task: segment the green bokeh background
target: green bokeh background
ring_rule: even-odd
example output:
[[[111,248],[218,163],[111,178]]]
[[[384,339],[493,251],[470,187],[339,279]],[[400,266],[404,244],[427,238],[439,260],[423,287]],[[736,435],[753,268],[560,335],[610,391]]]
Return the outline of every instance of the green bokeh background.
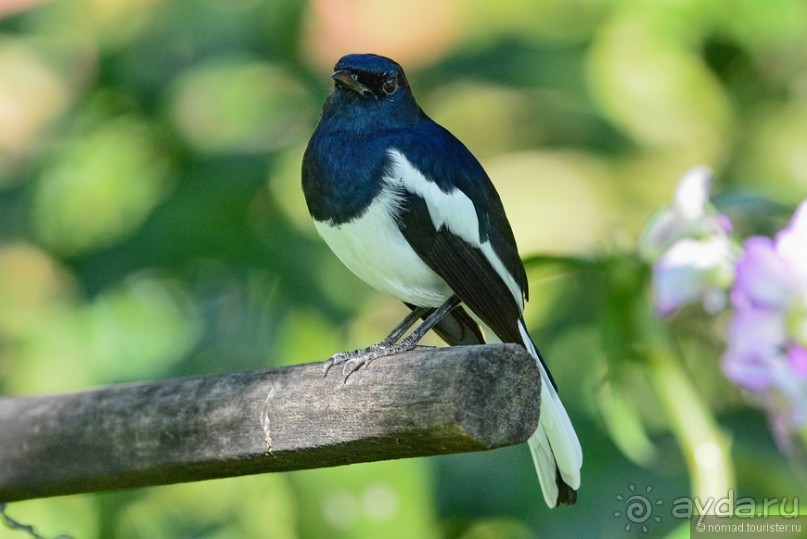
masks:
[[[323,360],[334,352],[378,342],[405,312],[396,302],[373,292],[345,270],[315,235],[300,191],[300,159],[329,86],[330,65],[347,52],[379,52],[402,61],[422,108],[457,135],[480,158],[502,195],[523,256],[545,254],[606,260],[596,272],[534,260],[528,265],[532,300],[526,314],[533,335],[550,363],[584,448],[583,485],[577,507],[546,509],[525,446],[483,453],[389,462],[14,503],[7,512],[46,535],[69,534],[77,538],[365,538],[688,537],[688,523],[669,515],[673,501],[693,492],[681,443],[636,353],[636,331],[623,318],[621,297],[644,288],[646,276],[631,254],[642,226],[653,211],[669,201],[679,176],[693,164],[708,163],[716,173],[717,198],[743,234],[774,231],[807,194],[807,6],[802,1],[456,0],[389,3],[366,0],[115,0],[0,1],[0,395],[20,395],[75,391],[108,384]],[[718,367],[725,319],[709,320],[692,308],[679,314],[668,327],[689,377],[728,441],[739,499],[805,495],[804,461],[777,449],[763,413],[723,378]],[[658,504],[646,532],[625,518],[624,499],[637,491]],[[0,527],[0,538],[26,536]]]

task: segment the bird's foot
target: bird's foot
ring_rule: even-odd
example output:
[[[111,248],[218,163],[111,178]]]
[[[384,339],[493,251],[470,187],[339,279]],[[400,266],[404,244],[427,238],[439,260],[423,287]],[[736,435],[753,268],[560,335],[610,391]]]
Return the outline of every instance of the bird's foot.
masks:
[[[347,352],[342,352],[335,354],[324,363],[324,374],[326,375],[332,367],[341,365],[345,381],[354,372],[363,366],[384,355],[388,347],[393,345],[387,345],[383,343],[378,343],[365,348]]]
[[[342,373],[345,377],[345,381],[356,371],[362,367],[367,365],[376,359],[409,351],[417,347],[417,342],[407,338],[396,344],[394,343],[383,342],[369,346],[369,347],[348,352],[342,352],[335,354],[324,363],[324,374],[326,375],[333,366],[342,365]]]

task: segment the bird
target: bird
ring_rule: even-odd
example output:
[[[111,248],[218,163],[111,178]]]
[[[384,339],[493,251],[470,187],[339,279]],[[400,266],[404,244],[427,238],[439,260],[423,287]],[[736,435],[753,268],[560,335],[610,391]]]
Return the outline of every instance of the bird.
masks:
[[[549,507],[576,502],[581,480],[582,448],[548,367],[528,333],[522,312],[529,296],[527,276],[502,201],[483,166],[460,140],[425,114],[416,101],[402,66],[392,59],[374,54],[348,54],[337,61],[332,74],[333,86],[322,107],[320,117],[303,155],[301,176],[303,193],[317,232],[343,264],[369,286],[406,304],[410,312],[383,341],[360,350],[337,353],[325,363],[325,371],[339,364],[347,376],[370,361],[413,349],[431,328],[451,345],[485,343],[484,333],[468,309],[503,342],[520,344],[535,358],[541,374],[541,411],[538,426],[528,441],[545,502]],[[406,332],[422,318],[422,323],[405,338]]]

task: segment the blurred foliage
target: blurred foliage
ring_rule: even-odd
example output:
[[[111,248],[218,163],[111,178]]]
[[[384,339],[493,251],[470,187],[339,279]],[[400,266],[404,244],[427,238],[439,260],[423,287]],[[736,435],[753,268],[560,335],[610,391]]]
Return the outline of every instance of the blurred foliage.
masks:
[[[666,503],[697,490],[698,432],[709,432],[730,451],[738,491],[755,498],[805,495],[803,469],[774,446],[762,416],[719,373],[720,327],[693,308],[676,316],[665,339],[643,319],[644,270],[630,255],[641,226],[655,209],[667,202],[682,171],[703,161],[718,173],[721,207],[745,233],[770,231],[807,193],[807,6],[798,0],[776,1],[487,0],[392,3],[357,1],[20,0],[0,3],[0,394],[17,395],[80,390],[103,384],[313,361],[379,340],[404,312],[393,300],[377,296],[343,268],[314,234],[300,190],[299,160],[329,86],[329,68],[342,53],[373,51],[403,62],[421,106],[478,154],[500,191],[529,270],[532,292],[527,319],[553,370],[584,447],[583,487],[576,508],[546,509],[526,450],[520,446],[486,453],[382,463],[10,504],[8,512],[47,536],[147,538],[443,537],[469,539],[512,537],[621,537],[627,534],[619,494],[648,487]],[[689,524],[663,514],[645,536],[686,536]],[[654,364],[659,346],[683,359],[683,363]],[[675,417],[677,397],[698,417]],[[0,537],[23,536],[0,527]]]

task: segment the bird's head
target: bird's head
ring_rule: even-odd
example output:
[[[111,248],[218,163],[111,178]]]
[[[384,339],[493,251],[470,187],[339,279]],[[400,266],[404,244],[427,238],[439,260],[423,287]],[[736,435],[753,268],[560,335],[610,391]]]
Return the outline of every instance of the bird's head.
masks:
[[[351,54],[343,57],[336,63],[332,77],[335,82],[333,91],[326,106],[331,105],[344,106],[360,110],[365,114],[380,115],[389,115],[389,120],[410,118],[415,119],[421,111],[416,104],[404,72],[401,66],[391,59],[373,54]]]
[[[403,70],[399,64],[388,58],[372,54],[352,54],[343,57],[336,63],[332,77],[335,82],[335,89],[338,91],[343,89],[365,98],[383,99],[394,96],[398,93],[408,92],[409,88]]]

